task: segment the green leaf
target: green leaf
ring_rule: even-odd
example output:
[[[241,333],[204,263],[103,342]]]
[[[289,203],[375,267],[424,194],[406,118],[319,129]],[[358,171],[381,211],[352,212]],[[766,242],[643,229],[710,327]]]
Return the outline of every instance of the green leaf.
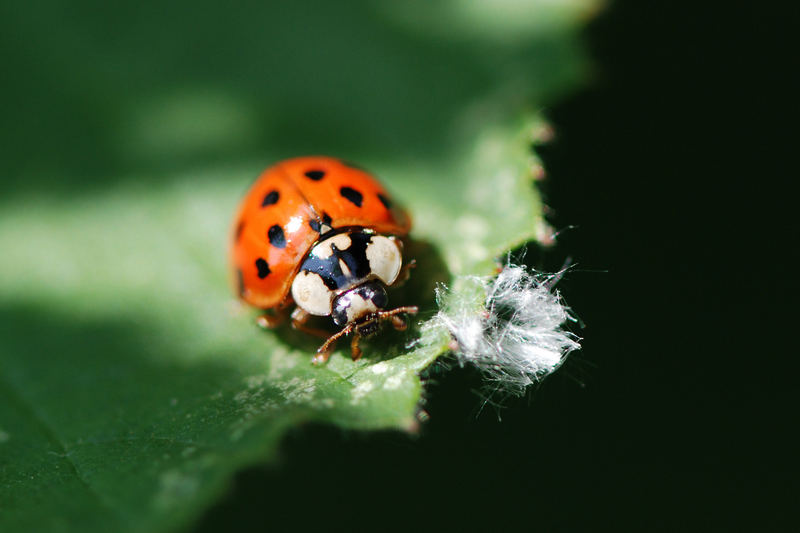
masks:
[[[415,10],[387,2],[371,16],[409,69],[419,60],[427,77],[400,77],[410,96],[406,101],[385,101],[394,120],[446,120],[436,146],[421,146],[409,135],[409,152],[401,155],[368,147],[347,149],[378,174],[411,213],[415,222],[409,253],[419,262],[407,286],[389,297],[395,302],[420,304],[418,322],[405,333],[387,332],[365,344],[365,357],[357,363],[338,351],[324,367],[309,365],[317,341],[286,330],[265,333],[254,326],[255,313],[232,298],[226,266],[228,228],[240,195],[268,160],[301,154],[308,146],[300,141],[255,159],[242,149],[224,165],[207,159],[201,168],[171,169],[162,162],[172,153],[203,161],[203,152],[226,143],[243,147],[244,132],[258,135],[255,119],[232,101],[195,91],[193,98],[170,97],[140,108],[144,115],[121,130],[109,126],[108,137],[125,140],[120,161],[131,163],[115,177],[89,180],[69,160],[41,155],[41,167],[21,171],[20,176],[40,176],[49,171],[42,188],[20,178],[0,202],[0,529],[4,531],[170,531],[190,523],[223,490],[233,474],[245,465],[270,460],[285,429],[314,420],[354,429],[395,428],[413,432],[422,388],[420,373],[448,349],[449,333],[421,326],[437,312],[433,288],[445,281],[458,293],[461,276],[490,275],[503,251],[546,234],[540,199],[532,183],[542,168],[529,146],[546,127],[537,114],[521,115],[574,84],[584,70],[574,39],[576,22],[591,3],[504,2],[486,25],[480,8],[467,2],[447,2],[426,17],[452,16],[453,25],[443,30]],[[370,136],[377,126],[352,124],[346,86],[331,99],[330,121]],[[425,101],[438,86],[453,91],[452,106],[431,111]],[[362,45],[341,40],[336,53],[371,56]],[[440,68],[435,62],[449,58],[454,50],[469,60]],[[103,138],[103,127],[76,125]],[[404,124],[397,130],[405,135],[415,129]],[[288,62],[276,71],[293,72]],[[461,75],[454,86],[448,75]]]

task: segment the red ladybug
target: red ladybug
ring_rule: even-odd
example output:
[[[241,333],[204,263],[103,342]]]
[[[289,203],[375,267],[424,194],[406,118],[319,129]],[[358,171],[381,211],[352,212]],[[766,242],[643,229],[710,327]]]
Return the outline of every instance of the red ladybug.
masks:
[[[253,306],[271,311],[258,317],[257,322],[264,327],[275,327],[285,320],[289,306],[295,304],[290,320],[294,328],[328,338],[318,351],[312,362],[326,362],[337,339],[352,332],[351,353],[354,360],[360,358],[359,339],[375,332],[383,320],[390,320],[397,330],[407,327],[401,314],[418,312],[416,307],[401,307],[389,310],[386,288],[404,282],[414,261],[403,263],[403,238],[410,231],[411,223],[406,212],[394,204],[383,186],[369,173],[348,163],[329,157],[302,157],[282,161],[263,172],[244,198],[236,215],[231,256],[239,297]],[[306,325],[311,315],[330,316],[340,330],[333,335]]]

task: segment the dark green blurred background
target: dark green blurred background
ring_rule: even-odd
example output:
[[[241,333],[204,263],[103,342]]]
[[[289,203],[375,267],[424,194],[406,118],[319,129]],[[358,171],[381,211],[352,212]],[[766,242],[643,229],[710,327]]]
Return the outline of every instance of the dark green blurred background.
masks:
[[[598,75],[589,87],[545,109],[559,136],[543,153],[550,177],[544,188],[557,227],[573,226],[554,251],[531,261],[555,269],[570,255],[580,264],[560,287],[586,325],[584,349],[538,390],[500,411],[482,407],[473,391],[481,382],[469,369],[432,375],[426,407],[432,418],[416,439],[394,434],[354,434],[323,427],[298,428],[287,437],[279,464],[240,473],[229,497],[207,513],[197,531],[348,528],[374,530],[386,525],[411,528],[562,530],[783,530],[798,497],[792,433],[796,388],[785,361],[798,353],[790,332],[778,331],[789,315],[783,307],[797,287],[786,258],[798,235],[778,235],[793,226],[789,198],[770,182],[793,175],[784,162],[791,149],[771,104],[787,94],[789,68],[774,68],[769,58],[786,48],[788,29],[765,19],[762,10],[654,2],[614,2],[585,32]],[[484,98],[500,75],[512,88],[545,77],[552,81],[526,97],[538,101],[578,75],[559,71],[577,52],[544,34],[523,43],[513,31],[457,32],[447,19],[433,29],[407,22],[419,3],[359,2],[344,9],[335,1],[310,4],[241,2],[223,10],[192,2],[158,4],[5,2],[0,7],[0,59],[3,65],[2,194],[7,197],[51,187],[68,195],[123,179],[156,180],[206,165],[322,151],[353,159],[446,157],[450,116]],[[408,48],[397,50],[389,31],[400,32]],[[522,58],[540,58],[519,69]],[[432,84],[406,83],[429,77]]]
[[[5,169],[4,188],[102,186],[110,179],[159,179],[176,170],[251,159],[269,161],[265,146],[274,157],[323,152],[353,159],[391,157],[430,158],[446,154],[454,117],[498,90],[505,90],[521,106],[536,102],[579,76],[574,43],[564,38],[558,14],[540,21],[522,18],[518,28],[509,27],[507,14],[480,21],[468,8],[458,9],[459,2],[442,2],[438,7],[421,2],[356,1],[341,5],[336,2],[240,2],[224,7],[211,2],[120,3],[3,2],[0,57],[6,72],[3,87],[5,124],[0,142]],[[505,2],[511,10],[524,13],[525,2]]]

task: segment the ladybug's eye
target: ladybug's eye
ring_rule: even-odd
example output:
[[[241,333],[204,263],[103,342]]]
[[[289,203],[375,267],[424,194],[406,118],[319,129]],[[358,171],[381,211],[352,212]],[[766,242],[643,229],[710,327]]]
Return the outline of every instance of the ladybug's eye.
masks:
[[[385,291],[382,287],[379,287],[380,290],[376,291],[373,295],[371,299],[372,301],[378,309],[383,309],[387,306],[388,302],[388,297]]]
[[[334,322],[337,326],[342,327],[347,324],[348,320],[347,313],[347,308],[343,306],[338,306],[333,309],[331,316]]]

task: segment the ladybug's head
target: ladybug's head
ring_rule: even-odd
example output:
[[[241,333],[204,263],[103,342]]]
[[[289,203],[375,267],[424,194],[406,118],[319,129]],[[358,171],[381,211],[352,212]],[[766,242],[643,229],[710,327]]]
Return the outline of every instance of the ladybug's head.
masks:
[[[402,266],[401,244],[395,238],[384,236],[363,228],[351,228],[327,235],[313,246],[292,283],[291,292],[296,304],[310,314],[320,316],[331,316],[335,324],[340,327],[360,321],[368,315],[385,309],[388,302],[386,287],[392,285],[397,279]]]
[[[342,327],[349,323],[358,321],[366,316],[379,311],[385,309],[388,303],[388,297],[383,283],[377,280],[368,281],[342,293],[333,300],[331,317],[336,325]]]

